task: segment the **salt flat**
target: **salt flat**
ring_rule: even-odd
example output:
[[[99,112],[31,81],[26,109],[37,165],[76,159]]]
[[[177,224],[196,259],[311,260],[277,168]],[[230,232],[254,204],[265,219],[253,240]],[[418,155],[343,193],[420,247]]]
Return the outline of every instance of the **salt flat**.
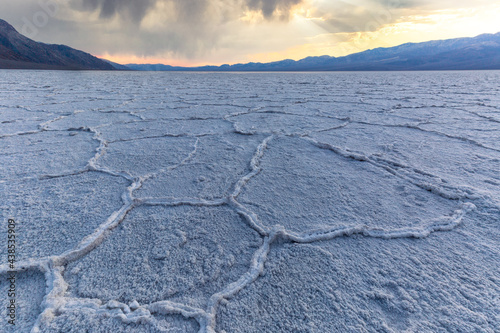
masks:
[[[290,73],[177,73],[0,71],[0,191],[1,237],[6,243],[8,218],[16,220],[17,326],[7,325],[7,304],[1,304],[1,332],[450,332],[499,332],[500,322],[500,72]],[[4,253],[0,269],[0,299],[7,300],[9,266]]]

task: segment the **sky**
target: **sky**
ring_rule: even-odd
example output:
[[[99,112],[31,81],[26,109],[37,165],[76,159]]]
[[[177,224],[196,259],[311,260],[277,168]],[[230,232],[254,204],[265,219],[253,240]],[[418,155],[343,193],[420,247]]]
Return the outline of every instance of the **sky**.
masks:
[[[254,62],[266,62],[324,55],[341,56],[374,48],[395,46],[403,43],[462,37],[471,37],[484,33],[500,33],[500,2],[496,0],[263,0],[15,0],[0,0],[0,18],[9,22],[20,32],[35,40],[47,43],[64,44],[119,63],[160,63],[179,66],[215,65]]]

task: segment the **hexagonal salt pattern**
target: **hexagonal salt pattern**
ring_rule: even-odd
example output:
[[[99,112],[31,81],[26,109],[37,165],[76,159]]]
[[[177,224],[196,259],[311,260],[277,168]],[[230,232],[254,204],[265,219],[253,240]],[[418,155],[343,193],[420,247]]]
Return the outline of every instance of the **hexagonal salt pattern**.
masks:
[[[87,172],[78,175],[42,180],[33,179],[0,183],[0,217],[5,221],[12,217],[16,222],[17,248],[17,260],[23,260],[59,254],[72,249],[84,238],[92,233],[100,225],[105,222],[112,213],[123,205],[121,195],[129,184],[125,179],[98,172]],[[0,236],[6,239],[7,228],[1,228]]]
[[[134,209],[103,243],[87,256],[68,265],[65,277],[70,286],[69,292],[76,297],[97,298],[104,301],[115,300],[127,303],[136,300],[141,304],[164,300],[169,300],[194,306],[203,307],[210,296],[226,285],[235,281],[248,270],[253,253],[261,244],[261,240],[253,230],[247,227],[239,215],[227,207],[141,207]]]
[[[388,228],[414,227],[450,214],[459,207],[456,202],[441,197],[418,187],[409,182],[367,162],[341,156],[327,149],[321,149],[304,139],[285,137],[277,137],[270,141],[260,164],[262,171],[248,183],[238,199],[257,214],[261,222],[267,226],[281,225],[294,232],[308,232],[336,226],[346,226],[365,225],[371,227]]]
[[[135,194],[138,197],[202,198],[209,200],[226,197],[234,190],[234,186],[240,178],[249,172],[249,163],[257,147],[265,136],[245,136],[233,134],[201,137],[196,145],[193,155],[182,164],[167,172],[162,173],[147,181],[143,185]]]
[[[75,172],[84,169],[88,162],[95,154],[95,150],[99,145],[98,141],[93,140],[93,133],[77,130],[72,131],[50,132],[42,132],[29,135],[22,135],[0,138],[0,143],[2,146],[0,153],[3,163],[0,164],[0,180],[5,181],[9,181],[13,179],[26,178]]]
[[[422,240],[400,239],[390,241],[356,236],[340,238],[308,245],[293,244],[275,245],[268,256],[262,277],[219,308],[217,332],[247,332],[249,327],[258,332],[399,332],[403,331],[454,332],[495,332],[499,328],[497,306],[494,295],[499,292],[498,277],[499,271],[495,256],[495,246],[493,242],[483,249],[474,248],[480,237],[463,233],[440,233]],[[461,248],[468,248],[467,255],[460,255]],[[483,264],[491,265],[492,269],[485,270]]]
[[[498,326],[500,210],[498,124],[498,72],[426,73],[181,73],[0,71],[0,220],[16,219],[19,303],[18,332],[295,332],[498,332]],[[0,292],[5,296],[8,264],[0,263]],[[13,331],[1,320],[0,331]],[[7,226],[3,224],[0,237],[6,239]]]

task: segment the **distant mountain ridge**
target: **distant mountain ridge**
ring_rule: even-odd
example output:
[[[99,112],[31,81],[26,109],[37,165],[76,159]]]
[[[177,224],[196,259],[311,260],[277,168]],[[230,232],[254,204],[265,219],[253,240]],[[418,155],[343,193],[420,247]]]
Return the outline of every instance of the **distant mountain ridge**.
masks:
[[[119,70],[130,71],[131,69],[124,65],[118,64],[120,63],[113,62],[109,60],[105,59],[99,59],[111,65],[116,69]]]
[[[122,65],[98,58],[89,54],[64,45],[48,44],[33,41],[17,32],[15,28],[5,21],[0,19],[0,69],[61,69],[84,70],[128,70],[151,71],[214,71],[218,72],[237,71],[382,71],[405,70],[469,70],[500,69],[500,33],[492,34],[484,34],[474,37],[432,41],[420,43],[408,43],[393,47],[373,49],[341,57],[324,56],[314,57],[308,57],[297,61],[288,59],[269,63],[254,63],[214,66],[190,67],[178,67],[160,64],[134,64]]]
[[[418,43],[408,43],[393,47],[385,48],[378,48],[357,53],[342,57],[321,56],[317,57],[309,57],[296,61],[290,59],[267,63],[252,63],[216,66],[188,67],[176,67],[159,64],[154,65],[146,64],[128,64],[127,67],[136,70],[163,71],[380,71],[403,70],[471,70],[500,69],[500,33],[494,34],[483,34],[476,37],[440,40]]]
[[[115,70],[114,66],[90,54],[72,48],[64,45],[48,44],[36,42],[18,33],[15,28],[5,21],[0,19],[0,69],[57,69],[80,70]]]

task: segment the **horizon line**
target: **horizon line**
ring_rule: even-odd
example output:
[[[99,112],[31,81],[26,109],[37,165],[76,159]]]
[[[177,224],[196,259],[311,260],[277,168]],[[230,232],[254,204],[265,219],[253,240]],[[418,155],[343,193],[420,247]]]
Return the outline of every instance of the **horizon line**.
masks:
[[[352,55],[361,53],[373,50],[381,49],[385,49],[397,47],[404,45],[411,44],[419,44],[437,41],[453,40],[462,39],[469,39],[478,37],[484,35],[493,35],[500,34],[500,31],[493,33],[482,33],[475,36],[469,37],[460,37],[445,39],[432,39],[420,42],[407,42],[393,46],[384,46],[366,49],[361,51],[355,52],[340,56],[325,55],[315,56],[308,56],[296,60],[291,58],[287,58],[279,60],[264,62],[252,61],[246,62],[224,63],[219,65],[211,64],[207,64],[190,66],[174,65],[158,62],[146,62],[142,63],[138,62],[123,63],[110,60],[105,56],[95,55],[97,58],[116,63],[116,64],[125,66],[130,65],[159,65],[171,67],[176,68],[186,68],[191,69],[207,67],[216,67],[240,65],[251,64],[265,64],[276,63],[289,60],[297,62],[309,58],[313,58],[328,57],[337,59],[347,57]]]

